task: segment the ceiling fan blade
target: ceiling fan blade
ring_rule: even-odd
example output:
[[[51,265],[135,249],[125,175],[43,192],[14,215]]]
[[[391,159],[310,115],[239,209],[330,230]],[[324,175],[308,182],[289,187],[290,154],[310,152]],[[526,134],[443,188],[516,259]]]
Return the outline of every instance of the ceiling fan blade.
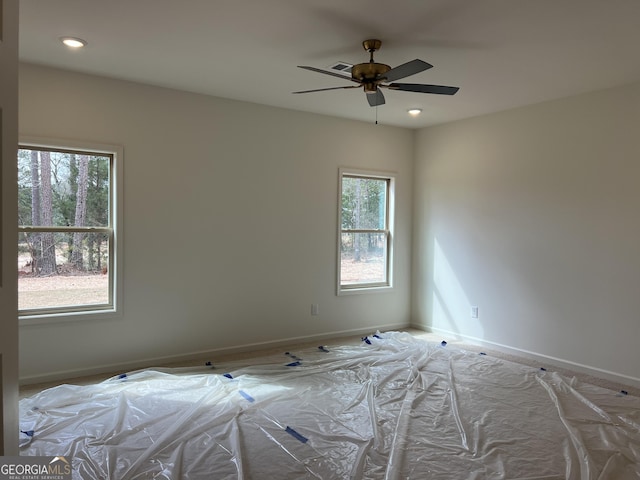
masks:
[[[314,67],[306,66],[298,66],[298,68],[300,68],[332,76],[346,80],[353,81],[359,83],[358,81],[348,76],[343,75],[345,74],[340,74],[328,71]]]
[[[384,105],[385,103],[385,98],[381,90],[377,89],[375,93],[368,93],[366,94],[367,100],[370,106],[373,107],[380,105]]]
[[[315,89],[302,91],[297,91],[291,93],[295,94],[308,93],[324,91],[332,90],[345,89],[358,88],[361,86],[359,85],[348,85],[350,86],[332,87],[319,89]]]
[[[459,89],[459,87],[443,86],[439,85],[417,84],[397,83],[393,83],[384,87],[394,90],[406,91],[411,92],[425,93],[447,95],[454,95]]]
[[[387,72],[383,76],[387,82],[392,82],[399,79],[416,74],[429,69],[433,67],[432,65],[419,59],[416,59],[411,61],[393,68]]]

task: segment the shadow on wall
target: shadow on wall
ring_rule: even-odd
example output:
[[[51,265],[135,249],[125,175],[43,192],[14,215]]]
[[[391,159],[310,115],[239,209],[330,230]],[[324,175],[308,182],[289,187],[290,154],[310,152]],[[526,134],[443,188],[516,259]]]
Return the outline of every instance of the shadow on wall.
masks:
[[[473,337],[480,339],[484,339],[484,330],[478,318],[471,318],[471,309],[472,305],[458,277],[452,267],[437,238],[434,238],[433,279],[433,292],[431,317],[433,328],[461,335]]]

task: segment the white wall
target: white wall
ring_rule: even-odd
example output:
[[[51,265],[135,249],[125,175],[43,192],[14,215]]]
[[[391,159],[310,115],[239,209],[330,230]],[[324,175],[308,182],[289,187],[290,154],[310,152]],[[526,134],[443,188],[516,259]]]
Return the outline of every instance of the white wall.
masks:
[[[410,278],[413,139],[412,131],[226,100],[23,64],[20,71],[20,134],[123,145],[124,151],[124,315],[121,319],[20,327],[20,371],[23,382],[81,373],[115,365],[134,364],[150,359],[295,338],[407,326],[410,319]],[[338,166],[395,171],[397,175],[396,288],[389,294],[335,296]],[[320,317],[309,315],[312,302],[320,305]]]
[[[15,162],[17,151],[18,123],[18,0],[6,0],[0,3],[0,19],[3,23],[0,27],[0,113],[0,424],[2,428],[0,432],[0,455],[14,456],[18,454],[18,334],[15,261],[17,253],[17,184]]]
[[[472,338],[613,373],[638,382],[640,323],[640,83],[424,129],[418,132],[416,142],[414,229],[413,324],[438,331],[453,332]],[[479,305],[479,320],[470,319],[470,305]]]

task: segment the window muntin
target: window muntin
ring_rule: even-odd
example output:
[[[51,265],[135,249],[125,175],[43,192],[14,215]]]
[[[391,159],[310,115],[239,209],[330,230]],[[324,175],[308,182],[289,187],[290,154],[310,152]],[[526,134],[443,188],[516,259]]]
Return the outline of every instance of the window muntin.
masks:
[[[115,211],[116,151],[97,151],[23,144],[18,150],[18,201],[19,205],[18,248],[18,306],[21,317],[56,315],[70,313],[114,311],[116,303],[115,286]]]
[[[353,171],[340,170],[340,196],[338,253],[338,293],[362,291],[378,288],[386,288],[391,286],[392,219],[393,191],[394,178],[392,176]]]

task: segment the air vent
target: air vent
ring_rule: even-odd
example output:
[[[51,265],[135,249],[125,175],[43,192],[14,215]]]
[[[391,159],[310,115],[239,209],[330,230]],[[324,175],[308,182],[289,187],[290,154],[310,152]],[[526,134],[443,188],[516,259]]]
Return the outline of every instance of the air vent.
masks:
[[[351,70],[353,66],[354,65],[344,62],[338,62],[328,67],[328,70],[337,73],[342,74],[347,77],[351,77]]]

